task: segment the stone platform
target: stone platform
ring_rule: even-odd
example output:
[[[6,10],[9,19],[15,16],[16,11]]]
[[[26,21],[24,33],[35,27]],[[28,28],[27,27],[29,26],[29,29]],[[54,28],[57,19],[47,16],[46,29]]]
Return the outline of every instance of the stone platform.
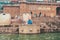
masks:
[[[36,25],[20,25],[19,29],[19,33],[24,34],[33,34],[40,33],[40,26]]]

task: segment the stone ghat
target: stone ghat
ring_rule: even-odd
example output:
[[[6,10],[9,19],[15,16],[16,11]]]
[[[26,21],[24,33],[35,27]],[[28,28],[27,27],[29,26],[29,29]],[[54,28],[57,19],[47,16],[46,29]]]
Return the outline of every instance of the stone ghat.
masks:
[[[40,33],[40,26],[38,25],[20,25],[19,29],[19,33],[24,34],[35,34]]]
[[[22,34],[34,34],[41,33],[45,32],[43,33],[48,32],[60,32],[60,28],[56,26],[51,27],[45,24],[46,23],[42,23],[39,25],[34,25],[36,24],[30,25],[19,25],[21,24],[17,25],[9,26],[5,25],[5,28],[4,26],[0,26],[0,33],[2,34],[6,34],[4,33],[9,34],[13,34],[17,33]]]
[[[0,26],[0,33],[2,34],[7,33],[5,34],[10,34],[15,33],[13,34],[18,33],[22,34],[20,33],[25,34],[33,34],[40,33],[40,26],[36,25],[19,25],[16,24],[12,25],[8,25]]]
[[[18,33],[18,29],[19,31],[18,27],[0,27],[0,34],[13,34]]]

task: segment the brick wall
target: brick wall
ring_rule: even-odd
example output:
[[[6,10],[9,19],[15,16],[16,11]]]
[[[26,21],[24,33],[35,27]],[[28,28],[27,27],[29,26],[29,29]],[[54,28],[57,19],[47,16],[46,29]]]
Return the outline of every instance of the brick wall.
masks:
[[[4,6],[3,12],[6,13],[10,13],[12,17],[13,16],[14,18],[15,15],[19,15],[20,13],[19,9],[20,11],[20,7],[16,6]]]
[[[41,12],[44,17],[44,15],[49,16],[56,16],[56,6],[54,5],[46,5],[42,4],[44,5],[38,4],[26,4],[22,3],[24,4],[20,4],[20,13],[28,13],[32,12],[34,15],[34,13],[39,14]]]
[[[50,16],[56,16],[56,6],[54,5],[40,4],[36,4],[30,3],[32,4],[28,3],[29,4],[25,3],[21,3],[19,7],[17,6],[5,6],[3,12],[8,13],[10,13],[12,16],[19,15],[20,13],[21,17],[23,13],[28,13],[32,12],[34,15],[34,13],[39,14],[41,12],[42,15],[45,16],[43,15]]]

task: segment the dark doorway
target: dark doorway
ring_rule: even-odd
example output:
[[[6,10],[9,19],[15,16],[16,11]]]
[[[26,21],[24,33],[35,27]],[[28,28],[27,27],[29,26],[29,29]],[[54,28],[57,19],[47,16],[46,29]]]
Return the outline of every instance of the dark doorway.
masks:
[[[32,11],[31,14],[32,16]]]
[[[41,15],[41,11],[39,14],[39,18]]]
[[[60,7],[57,7],[56,10],[56,15],[60,15]]]

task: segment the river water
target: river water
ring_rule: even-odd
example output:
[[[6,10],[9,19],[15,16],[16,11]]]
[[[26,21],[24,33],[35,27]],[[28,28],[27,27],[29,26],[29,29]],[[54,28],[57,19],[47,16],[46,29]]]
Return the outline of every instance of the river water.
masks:
[[[18,34],[0,34],[0,40],[60,40],[60,33],[43,33],[39,34],[36,34],[30,35]]]

